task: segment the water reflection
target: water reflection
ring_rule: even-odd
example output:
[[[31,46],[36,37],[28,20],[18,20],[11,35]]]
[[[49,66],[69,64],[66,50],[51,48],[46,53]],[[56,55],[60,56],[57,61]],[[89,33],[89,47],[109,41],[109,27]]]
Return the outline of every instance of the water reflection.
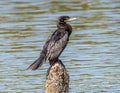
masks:
[[[46,1],[38,0],[28,0],[24,1],[18,0],[3,0],[0,4],[1,8],[0,9],[1,14],[0,15],[0,51],[1,55],[0,64],[0,74],[1,72],[0,81],[0,92],[19,92],[32,93],[37,92],[44,93],[45,89],[45,81],[47,68],[49,67],[48,64],[44,64],[39,70],[35,71],[26,71],[26,68],[37,58],[39,54],[45,41],[56,28],[56,19],[61,15],[67,15],[77,17],[80,19],[70,24],[73,26],[73,32],[70,38],[70,41],[67,47],[61,56],[61,59],[64,63],[70,74],[70,80],[71,78],[70,87],[70,93],[77,93],[84,92],[82,93],[104,92],[108,93],[115,92],[119,93],[120,89],[120,79],[119,81],[120,73],[119,69],[120,67],[119,63],[120,47],[119,43],[120,39],[119,36],[120,22],[119,13],[120,15],[119,9],[120,4],[119,0],[110,0],[112,1],[106,0],[107,1],[101,0],[98,1],[96,0],[85,1],[81,0],[72,0],[68,1],[62,0],[63,1],[50,0]]]

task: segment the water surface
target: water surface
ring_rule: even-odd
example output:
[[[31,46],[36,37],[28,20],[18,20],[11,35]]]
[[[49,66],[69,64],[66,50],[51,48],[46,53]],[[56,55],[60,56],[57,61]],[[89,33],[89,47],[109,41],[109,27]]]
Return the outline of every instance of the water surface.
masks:
[[[39,55],[39,53],[42,49],[44,43],[50,35],[54,32],[56,28],[57,18],[62,15],[68,15],[72,17],[77,17],[79,20],[70,23],[73,27],[73,32],[70,38],[69,44],[65,50],[62,54],[60,58],[65,65],[70,75],[70,93],[120,93],[120,31],[119,33],[120,27],[120,1],[118,0],[71,0],[67,1],[63,0],[59,1],[55,0],[12,0],[2,0],[0,3],[0,55],[0,93],[45,93],[45,88],[46,72],[49,66],[46,62],[39,70],[33,71],[27,71],[26,69]]]

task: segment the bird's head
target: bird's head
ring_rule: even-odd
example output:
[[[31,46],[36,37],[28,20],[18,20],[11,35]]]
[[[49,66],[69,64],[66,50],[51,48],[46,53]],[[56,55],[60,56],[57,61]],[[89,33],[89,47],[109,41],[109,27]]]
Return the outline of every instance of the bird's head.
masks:
[[[59,18],[59,22],[62,23],[64,23],[72,21],[78,19],[76,18],[71,18],[68,16],[60,16]]]

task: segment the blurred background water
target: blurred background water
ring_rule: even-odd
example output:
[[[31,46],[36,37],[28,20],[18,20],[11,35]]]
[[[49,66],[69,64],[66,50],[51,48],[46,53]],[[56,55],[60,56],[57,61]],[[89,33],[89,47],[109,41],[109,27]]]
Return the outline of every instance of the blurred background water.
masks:
[[[46,62],[39,70],[33,71],[27,71],[26,68],[38,57],[41,50],[44,44],[47,39],[56,29],[57,18],[60,16],[65,15],[78,18],[78,20],[70,23],[73,27],[73,32],[70,38],[69,44],[65,50],[62,54],[60,58],[65,65],[70,75],[70,93],[120,93],[120,30],[120,0],[59,0],[61,1],[55,0],[1,0],[0,3],[0,93],[45,93],[45,88],[46,72],[49,66]]]

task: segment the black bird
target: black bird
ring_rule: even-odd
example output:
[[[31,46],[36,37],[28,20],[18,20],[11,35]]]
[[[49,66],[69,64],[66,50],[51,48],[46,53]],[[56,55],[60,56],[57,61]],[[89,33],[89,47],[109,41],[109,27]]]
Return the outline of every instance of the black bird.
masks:
[[[62,52],[66,46],[69,40],[69,36],[70,36],[72,32],[72,28],[70,24],[67,23],[67,22],[75,20],[77,18],[71,18],[68,16],[62,16],[57,20],[59,20],[57,25],[57,29],[46,42],[43,48],[43,49],[40,54],[39,58],[28,67],[28,69],[32,70],[36,70],[37,68],[41,66],[44,61],[48,60],[50,64],[51,65],[58,60],[59,57]]]

